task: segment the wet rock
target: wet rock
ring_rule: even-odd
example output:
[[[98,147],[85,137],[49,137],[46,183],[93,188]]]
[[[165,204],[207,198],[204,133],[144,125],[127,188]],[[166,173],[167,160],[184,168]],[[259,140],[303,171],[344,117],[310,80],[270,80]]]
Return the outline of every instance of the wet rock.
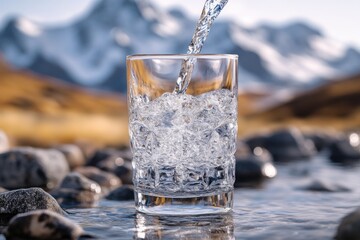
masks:
[[[30,188],[26,189],[22,189],[4,192],[0,194],[0,222],[5,223],[12,217],[17,214],[42,209],[46,209],[61,214],[66,214],[61,208],[55,199],[50,195],[40,188]]]
[[[7,136],[4,132],[0,130],[0,153],[7,151],[8,151],[10,146],[9,141]]]
[[[337,232],[335,238],[337,240],[359,240],[360,238],[360,208],[358,208],[358,209],[344,217],[341,221],[340,225],[338,227]]]
[[[268,136],[265,140],[263,146],[270,152],[273,157],[274,161],[287,162],[295,160],[306,159],[310,158],[316,153],[313,142],[309,140],[307,140],[297,128],[286,128],[288,129],[283,129],[275,132]]]
[[[257,135],[255,136],[249,137],[245,139],[245,142],[252,150],[256,148],[256,147],[260,147],[264,148],[266,139],[267,139],[267,135]]]
[[[14,189],[32,187],[38,187],[50,189],[54,188],[64,177],[68,173],[69,169],[68,165],[62,153],[56,150],[47,150],[31,148],[15,148],[13,150],[0,154],[0,186],[10,189]]]
[[[113,172],[115,175],[119,177],[124,184],[133,184],[132,178],[133,176],[133,171],[131,162],[126,161],[123,165],[119,166],[116,167]]]
[[[38,210],[26,213],[20,214],[11,219],[8,226],[5,231],[5,235],[7,239],[21,240],[34,239],[41,239],[64,240],[64,239],[71,240],[75,240],[80,238],[84,233],[83,229],[79,225],[64,217],[56,213],[46,210]]]
[[[271,155],[269,151],[264,148],[260,147],[257,147],[253,149],[251,153],[252,154],[262,161],[263,162],[268,162],[272,163],[273,161],[272,155]]]
[[[332,143],[329,148],[330,156],[331,161],[338,163],[342,163],[347,164],[349,163],[360,162],[360,144],[355,141],[351,139],[351,136],[356,136],[350,134],[349,138],[343,138]]]
[[[128,185],[124,185],[114,190],[107,195],[109,196],[106,196],[106,199],[110,200],[119,201],[127,201],[134,200],[134,189],[133,187]]]
[[[318,180],[315,180],[308,185],[304,187],[301,188],[302,190],[320,192],[327,192],[331,193],[336,192],[347,192],[351,191],[350,189],[344,186],[337,184],[326,182]]]
[[[87,164],[87,165],[92,166],[97,166],[98,164],[99,163],[110,158],[114,159],[119,158],[120,158],[126,161],[131,161],[131,152],[130,154],[128,150],[120,150],[108,148],[109,149],[105,149],[97,150],[89,160]]]
[[[74,172],[70,173],[64,178],[59,187],[51,192],[52,196],[59,202],[61,206],[66,207],[91,207],[95,205],[100,198],[101,194],[101,187],[95,182],[85,177],[79,173]]]
[[[130,155],[127,151],[121,151],[114,149],[104,149],[96,152],[92,158],[89,161],[87,165],[96,167],[104,171],[111,172],[118,176],[124,184],[132,184],[132,178],[133,172],[132,170],[131,159],[129,159]]]
[[[120,179],[115,175],[111,173],[100,170],[98,168],[94,167],[83,167],[75,169],[75,171],[81,174],[91,180],[99,184],[102,189],[103,194],[104,193],[108,191],[120,186],[122,183]]]
[[[86,162],[85,156],[79,146],[72,144],[67,144],[65,145],[60,145],[55,147],[55,149],[56,149],[63,153],[69,165],[70,169],[74,169],[77,167],[84,166]]]
[[[253,153],[246,156],[236,158],[235,179],[235,187],[256,187],[260,186],[263,181],[267,179],[275,177],[277,173],[276,169],[272,162],[271,155],[264,149],[259,147],[255,148]]]
[[[318,152],[322,151],[326,149],[335,141],[341,136],[341,134],[331,133],[333,134],[322,132],[315,132],[311,133],[308,133],[304,135],[305,138],[311,140],[314,144],[315,148]]]
[[[0,193],[8,191],[8,190],[1,187],[0,188]]]
[[[124,165],[126,161],[123,158],[119,157],[109,157],[97,163],[95,166],[96,167],[104,171],[111,172],[112,172],[118,167]]]
[[[131,149],[127,146],[123,146],[116,149],[120,152],[120,156],[127,161],[132,161],[133,156],[132,153]]]

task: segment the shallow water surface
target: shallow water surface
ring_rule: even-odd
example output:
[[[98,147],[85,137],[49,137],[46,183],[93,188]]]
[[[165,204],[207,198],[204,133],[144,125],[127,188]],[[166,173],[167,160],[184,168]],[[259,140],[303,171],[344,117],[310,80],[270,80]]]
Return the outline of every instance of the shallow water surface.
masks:
[[[133,202],[102,201],[98,207],[90,209],[75,209],[69,210],[71,219],[81,224],[86,230],[102,239],[248,239],[270,239],[274,240],[291,239],[295,240],[312,239],[317,240],[332,239],[336,231],[337,225],[342,217],[360,205],[360,167],[344,167],[332,165],[322,156],[310,160],[278,166],[278,176],[265,184],[261,189],[236,189],[235,194],[234,210],[232,214],[220,216],[178,217],[157,217],[140,214],[135,212]],[[304,191],[299,189],[317,178],[326,182],[341,184],[349,188],[350,192],[329,193]]]
[[[316,240],[327,239],[333,239],[338,223],[343,216],[360,205],[360,167],[344,167],[332,165],[322,156],[310,160],[278,166],[278,175],[275,179],[268,182],[260,189],[236,189],[235,194],[234,210],[232,214],[221,216],[179,217],[157,217],[136,213],[132,202],[120,202],[104,201],[100,203],[99,207],[91,209],[70,210],[72,219],[78,222],[88,231],[102,238],[111,239],[234,239],[312,239]],[[299,189],[317,178],[327,182],[340,184],[349,187],[351,192],[329,193],[304,191]]]

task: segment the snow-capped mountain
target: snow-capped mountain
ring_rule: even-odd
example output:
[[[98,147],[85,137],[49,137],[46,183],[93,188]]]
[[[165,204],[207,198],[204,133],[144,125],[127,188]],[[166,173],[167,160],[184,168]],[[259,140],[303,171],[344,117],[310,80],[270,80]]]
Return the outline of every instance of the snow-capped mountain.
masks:
[[[91,88],[96,89],[126,92],[126,84],[125,55],[137,53],[185,53],[196,23],[196,19],[191,19],[179,10],[165,11],[157,8],[148,1],[132,0],[104,0],[99,2],[86,16],[67,26],[47,28],[20,17],[11,19],[0,32],[0,54],[9,62],[15,66]],[[204,53],[231,53],[239,55],[239,84],[244,88],[267,84],[289,87],[305,87],[320,83],[326,79],[352,75],[360,72],[360,53],[355,49],[336,42],[323,35],[319,30],[303,23],[294,23],[279,27],[264,25],[252,28],[247,28],[230,21],[219,21],[214,24],[203,50]]]

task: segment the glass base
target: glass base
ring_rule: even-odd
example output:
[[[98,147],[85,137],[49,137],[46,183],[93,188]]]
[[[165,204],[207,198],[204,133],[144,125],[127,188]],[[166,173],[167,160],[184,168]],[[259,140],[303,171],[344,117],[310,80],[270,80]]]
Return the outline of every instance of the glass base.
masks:
[[[218,193],[214,195],[201,196],[191,197],[172,197],[156,196],[145,194],[135,191],[135,203],[136,209],[140,212],[151,215],[160,215],[175,216],[194,215],[217,214],[222,214],[230,212],[232,210],[233,202],[233,191],[222,193]]]

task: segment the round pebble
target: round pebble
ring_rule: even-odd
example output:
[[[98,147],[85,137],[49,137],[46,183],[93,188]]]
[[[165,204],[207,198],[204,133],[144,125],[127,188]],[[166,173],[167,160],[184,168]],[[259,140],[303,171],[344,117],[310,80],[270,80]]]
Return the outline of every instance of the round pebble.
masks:
[[[42,209],[46,209],[61,214],[66,214],[59,205],[57,201],[49,194],[40,188],[30,188],[26,189],[22,189],[4,192],[0,194],[0,222],[8,222],[9,218],[17,214]]]
[[[113,189],[120,186],[122,183],[120,179],[115,175],[111,173],[103,171],[95,167],[81,167],[74,170],[91,180],[99,184],[101,187],[105,192]]]
[[[0,154],[0,186],[10,189],[26,188],[31,187],[39,187],[47,189],[51,189],[58,185],[69,171],[68,164],[62,153],[56,150],[49,150],[30,148],[16,148],[7,152]]]
[[[360,208],[358,208],[358,209],[345,216],[341,221],[340,225],[338,227],[337,232],[335,238],[337,240],[359,240],[360,238]]]
[[[46,210],[38,210],[26,213],[20,214],[11,219],[7,228],[5,231],[5,236],[9,239],[23,240],[30,239],[43,239],[62,240],[66,239],[71,240],[76,240],[85,233],[84,232],[83,229],[77,224],[62,216],[56,213]]]
[[[327,182],[323,180],[315,180],[306,186],[301,188],[302,190],[318,192],[327,192],[331,193],[336,192],[347,192],[351,191],[350,189],[344,186],[338,184]]]
[[[70,169],[74,169],[78,167],[83,166],[85,165],[86,161],[85,157],[82,151],[79,146],[72,144],[67,144],[65,145],[60,145],[55,147],[56,150],[58,150],[63,153],[69,165]]]
[[[93,207],[101,197],[101,188],[96,182],[92,181],[79,173],[74,172],[70,173],[64,178],[59,187],[51,192],[52,196],[58,201],[61,206],[66,207]]]
[[[134,189],[132,186],[128,185],[124,185],[110,192],[106,197],[106,199],[110,200],[119,201],[127,201],[134,200]]]
[[[276,176],[277,172],[276,168],[273,164],[270,154],[263,148],[258,147],[254,149],[253,153],[245,156],[238,157],[236,158],[235,177],[235,187],[260,187],[264,180],[272,178]]]
[[[330,156],[330,160],[333,162],[343,164],[350,164],[358,162],[360,162],[360,143],[356,143],[355,141],[351,142],[351,136],[356,136],[350,134],[349,138],[343,138],[336,141],[331,144],[329,148]]]

